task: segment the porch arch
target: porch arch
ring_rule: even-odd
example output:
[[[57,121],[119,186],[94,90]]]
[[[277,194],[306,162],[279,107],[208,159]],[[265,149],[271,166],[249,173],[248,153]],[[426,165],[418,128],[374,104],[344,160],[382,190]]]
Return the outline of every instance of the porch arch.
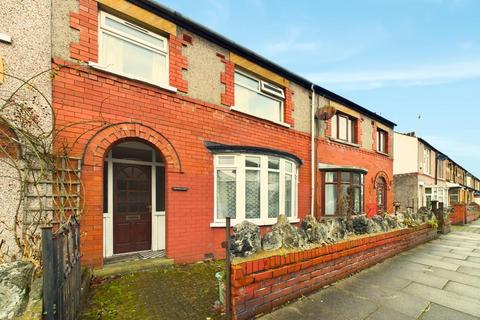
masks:
[[[109,125],[103,128],[90,138],[85,147],[82,159],[82,164],[87,166],[98,167],[102,167],[105,156],[112,146],[123,140],[132,139],[138,139],[149,143],[160,151],[163,156],[167,170],[171,173],[183,173],[182,163],[177,151],[169,140],[162,134],[153,128],[137,122],[124,122]]]

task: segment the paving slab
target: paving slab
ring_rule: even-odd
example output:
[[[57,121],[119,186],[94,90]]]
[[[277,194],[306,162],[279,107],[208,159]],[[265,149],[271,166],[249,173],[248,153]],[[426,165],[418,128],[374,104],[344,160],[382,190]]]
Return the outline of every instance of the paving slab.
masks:
[[[460,265],[451,263],[423,257],[419,256],[417,256],[411,255],[413,256],[408,256],[404,257],[406,260],[422,264],[429,266],[443,268],[449,270],[455,271],[460,267],[458,266]]]
[[[469,256],[467,259],[467,261],[474,262],[480,265],[480,257],[475,257]]]
[[[386,307],[414,318],[419,317],[429,305],[429,301],[403,293],[402,291],[390,289],[383,286],[371,284],[365,281],[358,281],[358,278],[357,281],[353,280],[346,282],[340,282],[335,286],[341,289],[352,294],[356,297],[366,300],[369,300],[379,306]]]
[[[383,306],[382,306],[369,316],[366,320],[414,320],[417,318],[413,317],[410,317],[404,314]]]
[[[397,277],[415,282],[424,284],[433,287],[441,289],[446,285],[449,280],[444,278],[438,277],[432,272],[430,270],[430,273],[426,272],[401,269],[395,268],[390,271],[391,275]]]
[[[427,253],[424,248],[422,251],[416,251],[410,252],[407,254],[402,255],[402,256],[407,257],[414,257],[430,259],[435,260],[442,260],[444,256],[434,255],[429,252]]]
[[[432,249],[433,248],[438,251],[442,251],[449,252],[453,249],[452,248],[448,248],[443,246],[431,244],[432,243],[427,243],[426,245],[425,243],[425,247],[428,249]]]
[[[321,309],[327,309],[333,313],[338,314],[352,320],[357,319],[364,319],[379,308],[369,300],[362,297],[337,288],[332,286],[324,290],[322,290],[310,296]]]
[[[452,250],[451,252],[457,254],[462,254],[466,255],[470,257],[480,257],[480,252],[476,252],[475,250],[472,252],[465,252],[456,250]]]
[[[449,258],[445,258],[441,260],[444,262],[467,267],[474,268],[478,269],[478,273],[480,274],[480,264],[475,262],[462,260]]]
[[[480,270],[478,268],[474,268],[465,266],[460,266],[458,269],[459,272],[475,276],[480,276]]]
[[[420,319],[423,320],[478,320],[478,318],[458,311],[433,303],[432,303],[428,311],[427,310]]]
[[[387,273],[379,272],[362,272],[351,278],[355,279],[362,280],[369,283],[378,285],[383,286],[390,289],[399,290],[405,288],[412,281],[397,277],[393,277]]]
[[[431,270],[431,268],[433,267],[422,264],[405,260],[403,259],[397,259],[393,258],[396,260],[392,261],[393,263],[388,266],[388,269],[401,269],[405,270],[422,271],[426,271]]]
[[[453,250],[449,252],[444,251],[430,250],[428,252],[429,255],[452,258],[457,259],[466,260],[469,256],[463,253],[454,253]]]
[[[480,289],[477,287],[472,286],[452,281],[448,282],[444,289],[445,290],[456,293],[459,295],[464,296],[475,299],[476,301],[477,299],[480,304]]]
[[[474,286],[480,289],[480,274],[479,276],[471,275],[457,271],[458,272],[448,270],[441,268],[432,268],[433,275],[453,281],[469,285]]]
[[[480,310],[478,301],[466,297],[455,293],[442,290],[423,285],[418,283],[412,283],[404,289],[402,289],[404,292],[430,301],[445,307],[453,309],[476,317],[480,317]]]
[[[456,247],[457,246],[463,248],[480,249],[480,244],[476,241],[463,240],[462,242],[458,243],[458,239],[452,238],[451,238],[447,236],[442,238],[438,242],[444,245],[454,246]],[[433,244],[437,243],[437,242],[433,242]]]
[[[294,303],[290,304],[278,309],[272,313],[262,317],[262,320],[284,320],[297,319],[308,320],[327,319],[350,320],[350,319],[340,314],[328,307],[324,307],[326,304],[305,297],[300,300]]]
[[[431,247],[434,247],[438,249],[440,248],[449,249],[451,250],[454,249],[458,251],[471,252],[475,251],[473,250],[477,250],[479,249],[465,248],[458,246],[456,246],[448,245],[440,243],[436,242],[438,243],[433,243],[432,242]]]

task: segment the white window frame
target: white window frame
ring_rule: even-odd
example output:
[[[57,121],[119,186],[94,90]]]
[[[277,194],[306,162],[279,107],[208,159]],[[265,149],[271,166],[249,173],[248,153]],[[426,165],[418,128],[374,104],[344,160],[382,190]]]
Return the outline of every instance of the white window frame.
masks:
[[[377,129],[377,151],[381,153],[386,154],[388,153],[388,132],[386,131],[381,129]]]
[[[355,129],[356,124],[358,119],[347,114],[341,113],[337,113],[332,117],[331,124],[332,127],[330,137],[335,140],[350,143],[357,144],[357,139]],[[346,140],[340,137],[341,132],[340,127],[339,118],[343,118],[346,119]]]
[[[99,16],[98,39],[99,50],[98,51],[98,63],[89,62],[90,66],[115,74],[128,78],[152,84],[171,91],[176,91],[176,88],[169,86],[169,55],[168,38],[145,29],[135,24],[122,19],[116,16],[100,10]],[[137,75],[125,73],[113,69],[106,64],[104,55],[106,51],[103,45],[103,34],[108,34],[149,50],[162,55],[165,57],[165,73],[159,81],[153,81],[149,79],[143,78]],[[110,27],[106,25],[105,21],[107,17],[128,27],[144,33],[152,37],[162,40],[164,45],[162,46],[156,46],[139,38]]]
[[[217,169],[236,170],[236,218],[231,220],[231,224],[235,225],[245,220],[247,220],[258,225],[274,225],[277,221],[277,217],[273,218],[268,218],[268,171],[275,171],[280,173],[279,178],[279,210],[280,214],[285,214],[285,175],[292,174],[292,184],[291,201],[292,207],[291,216],[287,218],[294,223],[299,221],[298,216],[298,203],[297,199],[298,191],[298,165],[293,161],[278,156],[249,153],[224,153],[214,155],[214,203],[213,222],[209,225],[212,227],[225,227],[225,219],[217,218]],[[245,174],[247,170],[253,169],[245,166],[245,159],[250,156],[260,158],[260,218],[250,219],[246,219],[245,200],[245,195],[246,179]],[[274,157],[280,159],[279,169],[268,169],[268,157]],[[226,157],[233,157],[234,160],[232,164],[220,164],[219,160]],[[285,163],[292,163],[292,173],[286,173]]]
[[[438,201],[443,200],[442,202],[444,203],[444,207],[448,207],[450,203],[449,195],[449,191],[448,187],[444,187],[436,185],[427,185],[429,186],[425,186],[424,196],[423,198],[425,206],[427,205],[427,199],[428,195],[430,197],[430,201]],[[431,192],[429,193],[426,192],[427,189],[431,189]]]
[[[423,157],[424,157],[423,162],[423,169],[424,173],[431,175],[431,151],[430,149],[425,147]]]
[[[234,86],[238,85],[244,88],[252,91],[276,101],[280,102],[280,120],[275,120],[264,118],[260,116],[243,109],[243,108],[236,105],[232,106],[233,110],[245,113],[253,116],[259,118],[284,125],[284,114],[285,90],[269,82],[263,80],[253,75],[237,69],[234,72],[258,82],[259,84],[258,88],[253,88],[240,83],[234,82]],[[270,89],[268,87],[280,90],[281,94],[280,93]]]

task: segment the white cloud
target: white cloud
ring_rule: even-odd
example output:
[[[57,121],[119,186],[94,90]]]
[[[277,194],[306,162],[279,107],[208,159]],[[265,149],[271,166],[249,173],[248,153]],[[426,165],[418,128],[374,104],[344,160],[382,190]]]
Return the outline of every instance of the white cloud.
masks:
[[[480,59],[475,61],[448,63],[442,63],[427,65],[415,66],[398,69],[370,70],[364,71],[312,73],[304,75],[317,83],[331,87],[352,90],[367,90],[389,86],[401,86],[405,87],[416,86],[422,86],[446,83],[462,80],[480,78]]]
[[[277,55],[289,52],[310,51],[318,50],[322,47],[322,43],[319,41],[314,41],[302,40],[304,33],[303,29],[298,27],[290,27],[280,39],[275,41],[267,42],[264,46],[263,50],[266,54],[271,55]]]

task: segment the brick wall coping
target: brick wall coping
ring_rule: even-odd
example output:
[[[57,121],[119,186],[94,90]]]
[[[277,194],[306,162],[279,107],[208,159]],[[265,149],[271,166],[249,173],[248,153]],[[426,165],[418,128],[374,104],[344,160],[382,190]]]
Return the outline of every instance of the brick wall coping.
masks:
[[[243,262],[238,262],[232,265],[232,286],[237,287],[245,286],[250,283],[258,282],[290,272],[289,267],[304,269],[316,264],[347,256],[369,249],[373,244],[377,246],[393,242],[395,237],[430,228],[426,223],[418,226],[396,230],[390,232],[372,235],[367,235],[333,244],[304,250],[300,250],[280,255],[276,255]],[[300,264],[297,262],[304,262]]]

